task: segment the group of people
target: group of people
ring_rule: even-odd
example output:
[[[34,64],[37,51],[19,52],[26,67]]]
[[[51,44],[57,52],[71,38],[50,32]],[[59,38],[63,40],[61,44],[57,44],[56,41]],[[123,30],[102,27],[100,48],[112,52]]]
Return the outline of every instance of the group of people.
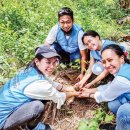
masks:
[[[55,103],[57,103],[58,110],[66,101],[73,97],[84,98],[94,98],[97,103],[104,102],[108,102],[108,106],[111,111],[116,115],[116,130],[129,130],[130,126],[130,66],[130,62],[126,55],[124,47],[112,41],[106,40],[101,40],[99,35],[96,31],[90,30],[84,33],[82,28],[78,25],[74,23],[73,12],[70,8],[66,7],[62,7],[58,12],[58,23],[52,28],[47,37],[45,41],[45,44],[36,48],[35,51],[34,59],[27,65],[25,69],[20,72],[0,88],[0,130],[13,130],[20,126],[25,125],[25,129],[30,130],[51,130],[51,128],[48,124],[44,124],[41,120],[44,112],[44,105],[46,100],[51,100]],[[72,87],[66,87],[59,83],[52,81],[49,77],[53,72],[60,62],[66,63],[77,60],[75,59],[81,59],[81,74],[77,77],[81,80]],[[114,77],[113,81],[105,85],[100,85],[96,88],[92,88],[93,84],[94,84],[106,77],[108,74],[112,74]],[[89,58],[89,51],[90,53],[90,57],[89,66],[86,73],[84,71],[86,67],[86,62]],[[89,83],[89,79],[93,72],[97,76],[94,80]],[[79,91],[75,91],[75,87],[79,87]],[[85,85],[86,81],[88,83]]]

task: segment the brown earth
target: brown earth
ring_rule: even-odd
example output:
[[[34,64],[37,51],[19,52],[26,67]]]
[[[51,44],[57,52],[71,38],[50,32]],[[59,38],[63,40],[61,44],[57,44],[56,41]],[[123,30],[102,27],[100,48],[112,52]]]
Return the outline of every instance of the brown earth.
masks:
[[[75,98],[73,103],[69,105],[68,105],[65,103],[60,110],[56,109],[56,104],[55,104],[51,101],[47,102],[46,105],[45,112],[43,116],[43,122],[48,124],[51,126],[52,130],[78,130],[78,126],[80,121],[86,119],[90,119],[94,118],[95,115],[93,114],[94,112],[94,110],[96,110],[100,107],[101,107],[100,105],[96,103],[94,99],[91,99],[87,98],[81,99]],[[74,86],[75,83],[79,81],[76,80],[76,78],[79,74],[80,73],[76,70],[68,69],[67,70],[63,70],[59,71],[51,77],[54,80],[65,85],[66,86]],[[98,84],[95,84],[95,88],[96,87],[100,84],[103,84],[104,82],[104,81],[103,81]],[[105,79],[105,82],[107,82],[107,80],[109,81],[111,77]],[[90,81],[94,78],[95,78],[94,74],[90,80]],[[25,130],[20,127],[19,130]]]
[[[51,109],[49,115],[48,113],[48,117],[45,122],[46,123],[51,124],[51,126],[52,130],[77,130],[78,126],[80,121],[84,119],[89,119],[93,117],[93,111],[100,107],[99,106],[95,101],[94,99],[81,99],[75,98],[74,102],[71,105],[67,106],[66,104],[59,110],[54,109],[56,108],[53,108]],[[80,73],[75,70],[67,70],[59,72],[52,78],[55,80],[59,82],[64,84],[64,85],[68,86],[72,85],[72,86],[77,82],[76,79],[76,78],[79,74]],[[55,110],[56,110],[56,112],[55,119],[53,118],[54,114],[53,114]]]

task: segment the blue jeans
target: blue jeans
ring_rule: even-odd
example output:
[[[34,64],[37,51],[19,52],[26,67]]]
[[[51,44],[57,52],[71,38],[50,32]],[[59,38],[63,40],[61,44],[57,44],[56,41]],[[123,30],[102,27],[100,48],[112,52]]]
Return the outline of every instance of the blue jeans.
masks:
[[[75,59],[80,59],[81,58],[80,51],[79,50],[73,53],[69,53],[63,50],[60,45],[56,42],[55,41],[52,45],[57,52],[61,57],[61,63],[63,61],[64,63],[64,61],[69,63],[70,62],[77,60]]]
[[[130,104],[125,97],[121,97],[123,98],[118,98],[113,101],[109,102],[108,105],[109,109],[116,115],[116,121],[117,125],[115,130],[130,130]]]
[[[28,103],[26,103],[21,106],[8,117],[2,130],[14,130],[19,126],[21,126],[27,124],[27,126],[30,126],[28,127],[33,128],[37,126],[37,125],[41,120],[44,108],[44,104],[40,101],[36,100]]]

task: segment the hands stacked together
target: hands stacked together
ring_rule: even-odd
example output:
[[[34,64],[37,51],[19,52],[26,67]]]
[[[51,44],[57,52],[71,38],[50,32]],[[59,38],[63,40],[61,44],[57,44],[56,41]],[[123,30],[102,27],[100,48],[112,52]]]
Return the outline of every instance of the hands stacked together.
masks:
[[[90,98],[93,93],[94,95],[94,93],[93,89],[87,89],[91,87],[91,83],[89,83],[85,86],[83,88],[83,85],[80,85],[78,81],[77,85],[76,83],[74,87],[71,86],[72,87],[67,86],[69,87],[66,87],[66,91],[68,96],[67,95],[68,98],[66,99],[71,101],[69,102],[73,102],[74,98],[74,97],[83,98]]]
[[[87,83],[84,87],[84,83],[82,81],[78,81],[80,82],[76,83],[74,87],[76,91],[77,90],[79,93],[80,94],[76,97],[83,98],[89,97],[90,99],[90,96],[92,93],[91,89],[88,88],[90,88],[94,85],[91,83]]]
[[[91,88],[91,89],[89,88],[93,85],[90,83],[89,83],[85,86],[84,87],[81,81],[77,83],[73,86],[75,87],[71,86],[68,86],[64,87],[64,92],[66,93],[67,99],[66,101],[68,105],[74,101],[74,97],[83,98],[94,98],[94,93],[96,92],[96,88]]]

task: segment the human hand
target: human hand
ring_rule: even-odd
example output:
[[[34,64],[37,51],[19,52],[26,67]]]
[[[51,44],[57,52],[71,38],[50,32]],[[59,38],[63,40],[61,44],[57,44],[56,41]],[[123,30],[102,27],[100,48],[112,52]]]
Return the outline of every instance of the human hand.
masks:
[[[75,96],[71,97],[66,100],[66,104],[69,105],[74,102],[74,98],[76,97],[73,97]]]
[[[84,86],[85,88],[89,88],[93,86],[93,84],[91,83],[89,83]]]
[[[74,87],[70,86],[66,86],[65,91],[68,92],[74,92],[75,91]]]
[[[74,85],[74,88],[77,90],[81,90],[79,89],[83,88],[84,82],[82,80],[78,82]]]
[[[90,93],[89,93],[85,91],[81,91],[81,92],[78,96],[78,98],[85,98],[90,97]]]
[[[77,80],[83,80],[81,79],[85,76],[81,73],[76,79]]]
[[[74,97],[74,96],[78,97],[80,93],[81,92],[74,91],[72,92],[65,92],[66,94],[67,99],[71,98],[69,97]]]

